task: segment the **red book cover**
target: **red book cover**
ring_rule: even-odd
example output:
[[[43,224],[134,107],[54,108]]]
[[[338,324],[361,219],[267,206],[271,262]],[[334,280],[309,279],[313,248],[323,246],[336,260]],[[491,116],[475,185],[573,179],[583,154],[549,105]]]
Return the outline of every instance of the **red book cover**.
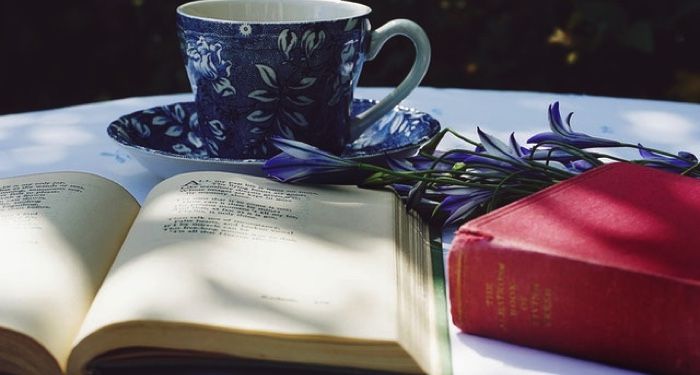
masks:
[[[459,229],[451,247],[448,263],[450,296],[454,323],[465,332],[635,369],[667,374],[700,374],[700,181],[690,178],[627,163],[614,163],[593,170],[551,187],[466,223]]]

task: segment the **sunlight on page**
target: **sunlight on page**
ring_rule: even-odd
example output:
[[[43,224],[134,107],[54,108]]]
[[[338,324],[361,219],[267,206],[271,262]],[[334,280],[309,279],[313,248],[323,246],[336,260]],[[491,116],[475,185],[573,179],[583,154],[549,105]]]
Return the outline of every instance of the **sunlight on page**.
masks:
[[[98,288],[138,207],[123,189],[93,175],[78,173],[57,173],[49,175],[33,175],[11,179],[0,180],[0,225],[3,235],[3,244],[0,250],[0,317],[0,326],[26,335],[41,343],[64,367],[74,338]]]
[[[227,190],[208,173],[209,180],[198,180],[196,174],[176,177],[155,188],[140,213],[81,330],[81,338],[95,330],[113,323],[144,320],[188,323],[278,334],[301,335],[331,335],[341,337],[386,340],[396,340],[396,296],[395,249],[392,210],[372,210],[381,200],[394,198],[389,194],[348,194],[345,189],[329,190],[278,184],[266,181],[259,186],[247,182],[239,184],[235,175],[220,175],[236,185]],[[217,190],[192,192],[187,190],[187,178],[217,186]],[[211,207],[227,207],[226,215],[209,212]],[[216,199],[216,206],[208,205],[209,199]],[[200,228],[198,233],[187,233],[196,227]]]
[[[0,324],[35,338],[42,344],[57,358],[66,358],[70,349],[70,341],[82,322],[83,314],[88,308],[93,286],[83,264],[79,258],[71,249],[71,245],[47,217],[39,217],[32,220],[31,227],[26,227],[27,222],[18,222],[16,218],[0,215],[0,226],[4,228],[3,248],[0,252],[0,256],[3,260],[0,264]]]

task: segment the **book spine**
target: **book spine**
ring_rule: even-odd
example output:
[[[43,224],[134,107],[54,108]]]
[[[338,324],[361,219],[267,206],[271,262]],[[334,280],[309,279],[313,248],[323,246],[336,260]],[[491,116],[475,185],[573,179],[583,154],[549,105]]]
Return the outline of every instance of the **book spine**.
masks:
[[[467,333],[494,338],[513,343],[655,373],[676,374],[700,374],[700,286],[691,283],[635,273],[557,256],[500,245],[493,238],[461,229],[453,242],[448,261],[449,287],[452,314],[455,325]]]

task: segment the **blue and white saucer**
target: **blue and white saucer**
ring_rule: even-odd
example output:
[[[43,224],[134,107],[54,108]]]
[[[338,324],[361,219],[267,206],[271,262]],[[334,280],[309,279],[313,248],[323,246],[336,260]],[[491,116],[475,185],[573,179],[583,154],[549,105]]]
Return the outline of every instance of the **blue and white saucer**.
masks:
[[[108,135],[125,149],[145,167],[158,176],[165,178],[176,174],[190,171],[213,170],[236,172],[257,175],[263,175],[261,168],[265,161],[260,159],[229,159],[209,157],[202,141],[191,129],[197,126],[197,115],[194,102],[182,102],[135,112],[121,117],[110,124],[107,129]],[[426,113],[403,107],[396,107],[345,146],[341,156],[349,159],[366,161],[386,156],[403,157],[414,154],[420,146],[441,130],[439,122]],[[365,99],[354,99],[352,107],[352,114],[360,114],[377,102]]]

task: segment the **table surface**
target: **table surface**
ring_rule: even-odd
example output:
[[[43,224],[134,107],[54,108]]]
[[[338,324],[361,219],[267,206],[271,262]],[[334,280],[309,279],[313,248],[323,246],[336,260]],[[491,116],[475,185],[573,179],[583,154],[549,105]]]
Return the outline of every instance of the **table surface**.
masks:
[[[512,131],[523,144],[530,135],[548,130],[547,106],[556,101],[560,102],[562,113],[575,112],[572,123],[575,131],[673,151],[700,152],[700,104],[544,93],[453,89],[437,89],[420,87],[401,104],[429,113],[445,126],[472,138],[476,138],[476,127],[505,140]],[[160,105],[192,100],[192,94],[132,98],[88,104],[51,110],[0,116],[0,178],[32,173],[55,171],[84,171],[101,175],[122,185],[141,202],[149,190],[161,180],[149,172],[106,135],[105,128],[112,121],[124,114]],[[452,324],[450,335],[455,374],[629,374],[633,372],[604,365],[522,347],[461,333]],[[359,88],[355,97],[379,99],[389,91],[385,88]],[[448,250],[451,239],[450,233],[445,233],[444,248]],[[455,146],[456,141],[448,139],[445,148]]]

